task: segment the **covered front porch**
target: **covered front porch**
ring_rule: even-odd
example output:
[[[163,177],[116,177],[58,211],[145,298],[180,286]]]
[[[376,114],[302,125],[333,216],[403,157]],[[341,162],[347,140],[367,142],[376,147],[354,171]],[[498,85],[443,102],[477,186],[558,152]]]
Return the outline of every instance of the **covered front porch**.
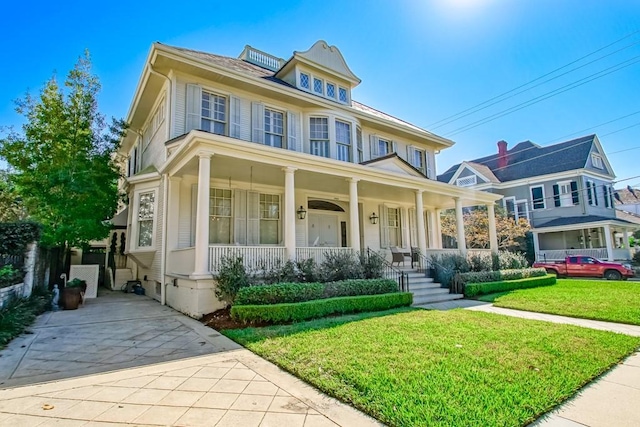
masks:
[[[579,217],[574,224],[554,225],[552,221],[549,226],[536,227],[532,230],[534,247],[537,261],[560,260],[570,255],[585,255],[608,261],[623,261],[631,259],[629,243],[629,237],[633,231],[637,229],[638,225],[619,219],[608,219],[597,221],[580,222]],[[616,239],[615,235],[620,235],[622,239]]]

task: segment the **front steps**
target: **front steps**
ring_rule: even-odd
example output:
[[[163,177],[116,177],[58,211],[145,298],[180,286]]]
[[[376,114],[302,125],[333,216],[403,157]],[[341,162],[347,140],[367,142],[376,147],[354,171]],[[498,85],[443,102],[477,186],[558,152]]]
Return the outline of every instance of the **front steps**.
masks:
[[[431,303],[451,301],[464,298],[464,295],[460,294],[453,294],[449,293],[449,289],[441,287],[441,284],[437,283],[431,278],[425,277],[423,273],[420,273],[408,267],[400,267],[401,270],[408,275],[409,281],[409,290],[413,295],[413,306],[418,306]]]

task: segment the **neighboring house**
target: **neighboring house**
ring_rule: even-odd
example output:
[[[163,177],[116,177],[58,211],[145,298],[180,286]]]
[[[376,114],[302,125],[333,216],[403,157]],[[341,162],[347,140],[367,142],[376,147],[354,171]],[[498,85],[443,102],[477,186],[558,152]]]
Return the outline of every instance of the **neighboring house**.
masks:
[[[614,202],[613,182],[615,175],[596,135],[590,135],[565,142],[543,147],[529,141],[521,142],[508,151],[506,141],[498,141],[498,152],[490,156],[460,163],[438,176],[438,180],[462,187],[477,189],[503,195],[502,204],[508,214],[515,218],[525,218],[531,223],[536,259],[558,259],[572,253],[586,254],[609,260],[625,260],[630,258],[628,247],[616,248],[614,233],[620,233],[624,242],[628,242],[629,233],[638,228],[637,224],[617,217]]]
[[[321,261],[326,250],[386,250],[391,247],[428,249],[440,248],[439,210],[481,204],[493,205],[499,196],[437,182],[434,153],[452,146],[453,142],[353,100],[351,90],[360,83],[336,47],[319,40],[308,50],[285,60],[246,46],[238,59],[154,43],[146,61],[127,119],[130,126],[120,150],[128,159],[125,189],[129,197],[127,252],[134,276],[142,280],[148,294],[194,317],[221,307],[214,296],[215,282],[213,278],[222,256],[240,254],[249,269],[283,260],[312,258]]]
[[[640,189],[634,188],[627,186],[626,188],[614,190],[614,195],[615,207],[620,211],[624,211],[636,215],[640,215]]]

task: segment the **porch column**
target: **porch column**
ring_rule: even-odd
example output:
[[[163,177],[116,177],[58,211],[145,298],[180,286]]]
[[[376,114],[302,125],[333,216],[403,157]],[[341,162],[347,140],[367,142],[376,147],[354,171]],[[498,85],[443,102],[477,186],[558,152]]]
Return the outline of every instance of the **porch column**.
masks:
[[[434,232],[434,249],[442,249],[442,242],[441,219],[441,209],[436,209],[433,211],[434,219],[434,225],[435,223]]]
[[[462,202],[460,197],[454,198],[455,204],[456,219],[457,237],[458,249],[464,257],[467,253],[464,225],[462,206]]]
[[[628,259],[632,259],[631,254],[629,242],[629,232],[627,228],[626,228],[624,229],[623,230],[623,246],[626,250],[628,258]]]
[[[537,232],[532,232],[532,236],[534,251],[534,258],[537,262],[539,259],[539,251],[540,253],[539,244],[539,236]]]
[[[358,198],[358,179],[350,178],[349,180],[349,226],[350,224],[349,233],[349,247],[355,250],[360,250],[360,228],[359,221]]]
[[[194,272],[191,278],[204,278],[210,276],[209,261],[209,210],[211,157],[213,153],[207,152],[199,152],[199,171],[198,176],[197,199],[195,234],[195,263]]]
[[[294,173],[297,168],[289,167],[281,169],[285,172],[284,217],[284,242],[286,253],[288,258],[294,260],[296,255],[295,221],[296,221],[295,195],[294,178]]]
[[[490,248],[493,253],[498,253],[498,243],[496,226],[495,215],[495,204],[490,202],[487,206],[489,235]]]
[[[610,225],[609,226],[608,224],[603,226],[603,230],[604,230],[608,261],[614,261],[613,242]]]
[[[423,190],[416,190],[415,194],[416,194],[415,200],[416,210],[417,223],[418,245],[421,254],[426,255],[427,244],[426,243],[426,233],[424,217],[423,192]]]

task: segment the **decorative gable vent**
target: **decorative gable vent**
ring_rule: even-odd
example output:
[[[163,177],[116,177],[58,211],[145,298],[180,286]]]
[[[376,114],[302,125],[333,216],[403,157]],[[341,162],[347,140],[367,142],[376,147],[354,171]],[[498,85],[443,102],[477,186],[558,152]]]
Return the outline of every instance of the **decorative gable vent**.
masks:
[[[467,187],[472,186],[477,184],[477,179],[476,175],[472,175],[467,177],[457,179],[456,181],[456,185],[460,187]]]
[[[246,45],[242,53],[240,54],[239,59],[243,60],[250,63],[267,69],[275,72],[279,70],[285,62],[285,60],[274,56],[254,48],[248,45]]]

